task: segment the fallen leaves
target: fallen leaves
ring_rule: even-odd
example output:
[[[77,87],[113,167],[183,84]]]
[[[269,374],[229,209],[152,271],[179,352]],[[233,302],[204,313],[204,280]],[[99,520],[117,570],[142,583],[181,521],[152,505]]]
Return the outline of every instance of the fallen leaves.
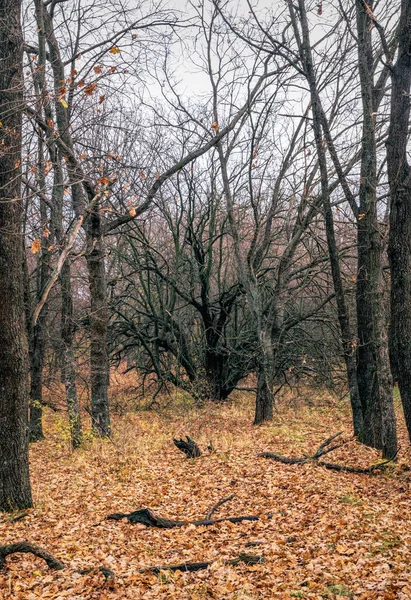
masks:
[[[157,599],[194,600],[252,600],[302,598],[306,599],[405,600],[410,598],[411,516],[409,501],[411,474],[398,468],[392,472],[371,476],[327,471],[311,464],[289,465],[258,458],[256,453],[268,449],[289,456],[307,455],[337,428],[350,434],[350,420],[345,407],[287,409],[280,404],[280,414],[273,423],[256,429],[250,424],[252,406],[244,395],[231,404],[194,409],[176,406],[160,414],[140,412],[113,418],[114,443],[92,438],[74,455],[64,444],[60,415],[47,412],[46,427],[47,439],[31,447],[31,463],[35,506],[24,518],[12,521],[0,516],[0,537],[4,544],[25,538],[42,546],[68,566],[66,570],[51,574],[44,562],[29,555],[9,556],[7,570],[0,573],[1,599],[28,600],[35,598],[89,600]],[[206,515],[212,505],[235,493],[234,499],[218,508],[215,518],[239,514],[258,514],[263,517],[258,522],[221,523],[206,527],[187,525],[177,529],[154,529],[119,521],[104,521],[108,512],[127,512],[146,505],[171,518],[195,519]],[[365,467],[375,461],[378,453],[354,442],[335,450],[336,461]],[[189,432],[203,449],[212,438],[215,452],[189,461],[173,447],[172,438]],[[161,571],[160,575],[136,572],[145,567],[189,562],[211,561],[209,569],[192,573]],[[247,551],[265,556],[265,564],[232,566],[223,563]],[[116,572],[116,588],[107,588],[102,574],[96,571],[101,564]],[[85,576],[75,572],[85,567],[95,569]],[[248,551],[247,543],[262,543]],[[401,425],[402,447],[407,447]]]

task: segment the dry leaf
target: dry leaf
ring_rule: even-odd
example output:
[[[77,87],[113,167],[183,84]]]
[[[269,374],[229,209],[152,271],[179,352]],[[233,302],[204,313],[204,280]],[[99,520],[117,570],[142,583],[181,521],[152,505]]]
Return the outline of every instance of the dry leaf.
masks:
[[[41,248],[41,243],[40,239],[36,238],[32,243],[31,250],[33,254],[35,254],[39,252]]]

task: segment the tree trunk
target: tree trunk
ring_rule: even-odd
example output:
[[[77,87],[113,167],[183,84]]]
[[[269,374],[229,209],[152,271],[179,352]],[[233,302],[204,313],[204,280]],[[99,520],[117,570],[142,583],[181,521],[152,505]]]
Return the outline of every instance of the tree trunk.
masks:
[[[411,3],[407,0],[402,0],[398,35],[399,43],[397,60],[390,75],[392,79],[390,125],[387,143],[387,159],[391,206],[390,215],[389,252],[391,275],[391,326],[390,330],[392,355],[395,361],[395,372],[397,376],[409,436],[411,441],[411,271],[411,170],[407,158],[407,148],[410,112],[411,66]]]
[[[23,261],[21,240],[23,208],[21,197],[21,153],[23,94],[22,64],[23,60],[23,41],[20,20],[21,0],[1,0],[0,5],[0,118],[2,124],[0,131],[0,295],[1,299],[0,308],[0,510],[5,511],[32,506],[28,459],[27,346],[24,317],[22,265]]]
[[[258,425],[264,422],[271,421],[273,417],[274,398],[271,383],[267,375],[267,371],[263,364],[258,370],[257,375],[257,390],[254,421],[254,425]]]
[[[71,281],[71,268],[69,258],[63,266],[60,277],[62,295],[61,316],[61,332],[63,348],[63,361],[62,372],[66,393],[66,400],[69,420],[71,441],[73,449],[79,448],[82,440],[82,425],[76,385],[76,363],[74,349],[74,336],[73,307]]]
[[[44,439],[42,423],[42,399],[43,377],[44,361],[46,349],[46,343],[45,336],[47,323],[48,307],[48,303],[46,302],[33,329],[30,323],[28,323],[29,333],[31,337],[30,366],[30,401],[29,424],[29,435],[30,443]],[[41,220],[40,227],[41,251],[38,256],[37,268],[36,295],[36,303],[41,300],[42,293],[50,275],[51,270],[49,266],[49,256],[48,247],[50,243],[48,239],[48,235],[44,236],[48,223],[48,215],[46,203],[43,198],[39,198]],[[39,185],[40,189],[45,189],[44,165],[43,152],[43,143],[41,137],[39,137],[39,152],[38,171]]]
[[[397,452],[396,426],[386,330],[387,325],[384,310],[384,300],[382,290],[382,263],[383,245],[377,213],[377,154],[375,134],[375,118],[373,69],[374,57],[371,34],[373,25],[369,12],[373,7],[370,0],[366,8],[362,0],[357,0],[358,62],[362,95],[363,117],[363,126],[358,219],[357,327],[359,340],[358,363],[358,377],[360,394],[363,410],[364,426],[360,438],[366,445],[383,450],[383,457],[393,457]]]
[[[336,299],[338,318],[340,327],[344,358],[346,366],[350,393],[350,398],[353,420],[354,434],[358,435],[362,430],[363,420],[355,363],[355,348],[341,274],[339,254],[335,236],[333,217],[329,194],[327,162],[322,132],[322,110],[310,47],[309,30],[304,0],[299,0],[299,4],[302,32],[302,39],[299,49],[311,95],[313,122],[313,128],[320,171],[321,181],[321,191],[328,249],[332,276]],[[300,39],[295,18],[294,7],[289,0],[290,12],[297,39]]]
[[[103,239],[100,232],[101,224],[98,206],[91,218],[91,222],[88,228],[88,239],[90,250],[87,255],[87,264],[88,270],[91,302],[90,319],[90,358],[91,384],[92,426],[95,433],[100,436],[107,437],[111,434],[108,393],[109,381],[109,363],[107,349],[107,290],[104,258],[105,257]]]

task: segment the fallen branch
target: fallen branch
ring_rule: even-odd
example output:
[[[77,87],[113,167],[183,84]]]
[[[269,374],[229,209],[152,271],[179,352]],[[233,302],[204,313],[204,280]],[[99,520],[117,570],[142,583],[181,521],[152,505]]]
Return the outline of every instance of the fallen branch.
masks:
[[[2,546],[0,546],[0,570],[4,567],[7,556],[16,553],[31,553],[45,561],[50,569],[61,570],[65,568],[65,565],[59,561],[45,550],[38,546],[24,541]]]
[[[189,458],[196,458],[201,456],[201,452],[197,444],[193,439],[186,435],[186,442],[182,439],[178,440],[178,439],[173,438],[173,441],[176,447],[184,453]]]
[[[236,523],[244,521],[254,521],[259,520],[259,516],[249,516],[229,517],[217,519],[209,519],[185,521],[177,520],[172,520],[161,517],[149,509],[148,508],[144,508],[130,513],[116,513],[108,515],[105,519],[112,520],[120,520],[126,517],[130,523],[135,524],[139,523],[148,527],[165,528],[165,529],[181,527],[187,525],[192,524],[196,526],[207,526],[222,522],[227,522]]]
[[[0,571],[4,568],[6,561],[6,557],[12,554],[19,553],[30,553],[44,560],[49,568],[53,570],[63,570],[67,568],[66,565],[61,562],[43,548],[29,542],[22,541],[17,543],[1,546],[0,547]],[[107,582],[114,583],[115,577],[114,572],[107,568],[102,566],[94,568],[82,569],[78,569],[75,571],[83,575],[97,570],[103,574]]]
[[[5,567],[6,556],[16,553],[30,553],[44,560],[50,569],[57,570],[65,570],[67,567],[44,549],[38,546],[25,541],[12,544],[0,546],[0,570]],[[148,567],[138,570],[138,573],[150,572],[155,573],[159,573],[162,571],[181,571],[194,572],[199,570],[208,568],[214,561],[209,562],[189,563],[185,563],[174,565],[169,565]],[[264,562],[264,557],[257,555],[253,555],[245,553],[241,553],[238,557],[223,562],[226,565],[236,566],[241,563],[249,565],[260,564]],[[84,575],[97,571],[103,574],[108,585],[113,587],[115,580],[115,573],[111,570],[102,566],[94,568],[82,569],[76,569],[75,572]]]
[[[216,561],[211,561],[209,562],[185,563],[174,565],[169,565],[149,567],[140,570],[139,573],[148,572],[159,573],[162,571],[179,571],[194,572],[199,570],[206,569]],[[249,565],[262,564],[264,560],[263,556],[242,553],[237,558],[225,561],[224,562],[225,565],[236,566],[241,563]]]
[[[224,498],[215,504],[208,512],[206,516],[206,520],[210,520],[212,515],[213,515],[220,506],[227,502],[231,500],[235,497],[235,494],[232,494]]]
[[[330,446],[331,442],[335,439],[340,436],[342,432],[339,432],[326,440],[319,446],[317,450],[312,456],[296,457],[286,457],[275,453],[269,452],[260,453],[258,456],[271,459],[284,464],[305,464],[311,461],[327,469],[343,472],[363,474],[370,474],[378,470],[384,470],[388,468],[388,464],[395,460],[398,452],[392,457],[385,461],[366,468],[353,467],[317,460],[321,457],[338,448],[348,442],[346,441]]]

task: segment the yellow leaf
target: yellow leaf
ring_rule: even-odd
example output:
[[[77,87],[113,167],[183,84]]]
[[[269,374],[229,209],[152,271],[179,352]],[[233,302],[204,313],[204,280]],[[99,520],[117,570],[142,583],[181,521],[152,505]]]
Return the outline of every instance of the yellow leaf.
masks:
[[[136,210],[133,206],[131,209],[130,207],[129,214],[133,217],[137,216],[136,215]]]
[[[33,571],[33,575],[40,576],[38,577],[42,576],[42,573],[38,571]]]
[[[65,109],[69,108],[68,107],[68,105],[65,99],[64,98],[60,98],[60,102]]]
[[[121,51],[118,47],[114,46],[111,48],[110,48],[109,52],[112,54],[119,54]]]
[[[40,239],[35,239],[32,243],[31,250],[33,254],[35,254],[39,252],[41,247],[41,243]]]

